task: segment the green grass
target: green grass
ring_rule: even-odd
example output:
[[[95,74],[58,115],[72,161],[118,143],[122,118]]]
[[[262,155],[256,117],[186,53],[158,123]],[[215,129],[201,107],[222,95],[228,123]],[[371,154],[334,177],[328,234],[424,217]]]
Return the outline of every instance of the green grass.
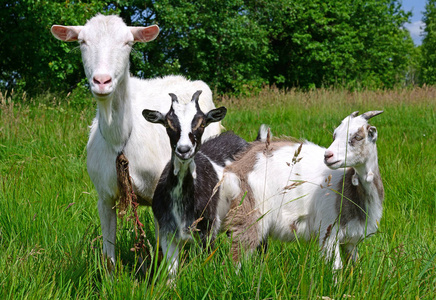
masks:
[[[139,210],[150,244],[147,248],[146,273],[136,272],[138,260],[130,249],[136,240],[135,235],[128,223],[120,226],[117,238],[118,267],[113,275],[106,275],[101,258],[101,242],[96,193],[86,171],[86,145],[89,125],[95,113],[95,106],[72,107],[63,100],[43,98],[11,104],[4,96],[0,99],[0,299],[7,299],[85,299],[135,299],[139,298],[174,299],[319,299],[323,296],[338,299],[345,295],[358,299],[436,299],[436,88],[417,89],[410,90],[366,92],[348,92],[344,90],[317,90],[309,92],[267,90],[252,98],[223,98],[216,105],[225,105],[229,110],[223,124],[248,140],[254,139],[261,123],[270,124],[275,135],[286,135],[310,140],[323,146],[329,146],[333,129],[347,115],[356,110],[363,111],[383,109],[385,113],[370,120],[378,129],[379,137],[378,142],[379,162],[386,193],[383,216],[379,232],[359,245],[360,258],[355,266],[348,265],[334,277],[330,265],[322,260],[316,242],[283,243],[271,241],[266,253],[256,253],[243,261],[238,274],[230,259],[230,241],[222,234],[217,241],[217,250],[212,256],[195,245],[185,247],[175,287],[166,285],[163,267],[156,266],[154,228],[150,207]]]

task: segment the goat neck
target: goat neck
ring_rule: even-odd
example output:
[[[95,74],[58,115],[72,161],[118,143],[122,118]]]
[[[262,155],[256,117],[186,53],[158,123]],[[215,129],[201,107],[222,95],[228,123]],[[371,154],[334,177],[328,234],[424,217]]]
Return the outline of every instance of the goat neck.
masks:
[[[377,150],[374,145],[374,149],[371,150],[368,158],[363,164],[353,167],[355,174],[353,177],[352,182],[353,185],[360,185],[366,195],[366,202],[373,203],[378,205],[382,204],[384,196],[384,190],[378,165]],[[381,218],[375,218],[379,220]]]
[[[366,184],[370,184],[372,183],[374,179],[376,174],[380,174],[379,170],[378,161],[377,150],[375,146],[369,151],[368,152],[368,156],[365,162],[364,163],[353,167],[355,171],[355,176],[359,177],[359,182],[365,185]]]
[[[171,162],[172,160],[172,166],[173,170],[172,174],[181,178],[182,179],[188,174],[187,170],[189,169],[189,174],[193,177],[191,178],[196,179],[196,167],[194,159],[194,157],[188,160],[183,160],[179,159],[173,152]]]
[[[121,152],[125,146],[130,136],[132,129],[132,111],[131,102],[127,100],[130,99],[129,91],[128,87],[129,83],[128,67],[123,80],[119,82],[115,91],[107,97],[103,99],[97,99],[97,106],[98,110],[97,115],[98,128],[102,136],[107,143],[113,145],[117,152]]]

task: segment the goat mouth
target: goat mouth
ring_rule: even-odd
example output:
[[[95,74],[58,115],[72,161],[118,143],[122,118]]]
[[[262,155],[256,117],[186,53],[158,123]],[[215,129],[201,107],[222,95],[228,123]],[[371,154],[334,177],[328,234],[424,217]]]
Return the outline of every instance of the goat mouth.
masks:
[[[192,159],[193,157],[193,155],[189,154],[181,154],[176,152],[176,155],[179,160],[184,161],[188,161]]]
[[[111,93],[112,92],[104,93],[93,92],[94,96],[99,99],[103,99],[108,97]]]
[[[325,160],[326,161],[324,161],[326,165],[330,168],[335,168],[335,164],[336,165],[340,163],[340,160],[335,161],[333,162],[329,162]],[[336,168],[338,168],[337,166]]]

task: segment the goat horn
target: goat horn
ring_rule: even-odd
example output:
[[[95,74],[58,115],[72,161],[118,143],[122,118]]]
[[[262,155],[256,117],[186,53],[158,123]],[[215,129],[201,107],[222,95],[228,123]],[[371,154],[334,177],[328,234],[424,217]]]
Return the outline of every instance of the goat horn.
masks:
[[[193,101],[198,102],[200,94],[202,93],[202,90],[197,90],[192,97],[191,101]]]
[[[358,116],[359,111],[354,111],[356,112],[353,112],[350,116],[353,118],[357,116]]]
[[[170,97],[171,95],[172,102],[174,102],[178,103],[178,100],[176,95],[172,93],[169,93]]]
[[[368,112],[363,113],[365,114],[360,115],[367,120],[369,120],[369,119],[382,113],[384,112],[382,111],[370,111]]]

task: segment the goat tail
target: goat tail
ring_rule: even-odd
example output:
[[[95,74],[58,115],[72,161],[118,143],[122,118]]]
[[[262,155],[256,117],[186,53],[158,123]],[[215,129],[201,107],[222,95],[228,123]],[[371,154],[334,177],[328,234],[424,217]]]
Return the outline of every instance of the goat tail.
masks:
[[[269,126],[265,124],[262,124],[259,129],[257,137],[256,136],[256,141],[265,142],[267,142],[272,136],[272,134]]]

